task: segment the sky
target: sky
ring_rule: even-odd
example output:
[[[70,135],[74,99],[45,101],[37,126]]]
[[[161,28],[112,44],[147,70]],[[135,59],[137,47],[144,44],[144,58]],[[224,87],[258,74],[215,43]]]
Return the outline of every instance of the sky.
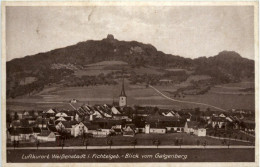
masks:
[[[96,6],[74,7],[9,7],[6,8],[6,29],[7,61],[18,58],[72,45],[82,41],[92,40],[99,40],[106,38],[107,34],[113,34],[116,39],[127,41],[137,41],[155,46],[159,50],[165,53],[191,58],[195,58],[203,56],[207,57],[216,55],[223,50],[236,51],[243,57],[254,59],[254,12],[252,6],[221,6],[217,7],[209,6],[149,6]]]

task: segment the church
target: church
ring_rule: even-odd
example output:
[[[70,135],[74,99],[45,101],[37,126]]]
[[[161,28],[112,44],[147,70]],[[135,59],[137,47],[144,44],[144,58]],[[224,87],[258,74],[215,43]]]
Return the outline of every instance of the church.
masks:
[[[124,77],[122,83],[122,88],[121,93],[119,97],[119,107],[122,108],[126,107],[127,105],[127,97],[125,92],[124,83]]]

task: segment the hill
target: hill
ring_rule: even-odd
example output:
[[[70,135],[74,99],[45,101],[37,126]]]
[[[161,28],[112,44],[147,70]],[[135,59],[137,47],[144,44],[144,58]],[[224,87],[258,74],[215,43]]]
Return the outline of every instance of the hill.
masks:
[[[176,82],[183,82],[191,75],[209,75],[212,79],[210,84],[222,83],[237,82],[244,78],[254,78],[254,61],[241,57],[238,53],[231,51],[224,51],[212,57],[207,58],[203,57],[195,59],[184,58],[176,55],[166,54],[158,50],[153,46],[149,44],[145,44],[135,41],[120,41],[116,39],[110,34],[108,37],[99,41],[90,40],[78,43],[74,45],[63,48],[56,49],[45,53],[40,53],[22,58],[15,59],[7,62],[7,97],[14,98],[21,95],[34,93],[40,91],[45,87],[49,85],[70,86],[84,86],[106,84],[117,84],[118,79],[122,76],[122,69],[126,78],[133,84],[141,83],[148,84],[158,84],[163,79],[167,79]],[[179,69],[177,70],[168,70],[166,69]]]

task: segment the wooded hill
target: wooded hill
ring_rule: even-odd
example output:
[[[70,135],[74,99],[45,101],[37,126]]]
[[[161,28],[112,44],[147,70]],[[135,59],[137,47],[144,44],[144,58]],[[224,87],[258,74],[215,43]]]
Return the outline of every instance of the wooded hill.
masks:
[[[129,68],[125,70],[134,69],[138,69],[143,67],[147,68],[154,67],[161,70],[161,72],[165,74],[167,73],[166,69],[173,68],[193,71],[193,75],[208,75],[214,78],[214,83],[222,83],[237,82],[244,78],[254,78],[254,61],[242,57],[237,53],[233,51],[223,51],[216,55],[208,58],[204,57],[194,59],[186,58],[176,55],[166,54],[158,50],[150,44],[145,44],[135,41],[120,41],[116,39],[112,35],[108,35],[108,37],[99,41],[90,40],[78,43],[74,45],[57,49],[47,52],[15,59],[7,62],[7,97],[14,97],[25,94],[32,91],[41,91],[46,85],[55,83],[59,84],[67,78],[77,78],[74,74],[76,69],[82,69],[84,70],[87,65],[104,61],[122,61],[127,63]],[[115,80],[109,76],[102,76],[107,79],[106,83],[111,84],[116,84]],[[22,81],[29,77],[34,77],[33,81],[21,84]],[[52,68],[54,64],[60,64],[65,65],[66,68]],[[74,68],[67,68],[66,65],[72,66]],[[105,82],[102,79],[99,83]]]

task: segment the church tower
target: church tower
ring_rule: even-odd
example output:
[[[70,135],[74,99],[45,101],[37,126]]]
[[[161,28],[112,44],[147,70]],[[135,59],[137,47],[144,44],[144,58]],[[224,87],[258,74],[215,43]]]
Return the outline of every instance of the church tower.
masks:
[[[125,107],[127,104],[127,97],[125,93],[124,84],[124,77],[122,83],[122,88],[121,93],[119,97],[119,107]]]

